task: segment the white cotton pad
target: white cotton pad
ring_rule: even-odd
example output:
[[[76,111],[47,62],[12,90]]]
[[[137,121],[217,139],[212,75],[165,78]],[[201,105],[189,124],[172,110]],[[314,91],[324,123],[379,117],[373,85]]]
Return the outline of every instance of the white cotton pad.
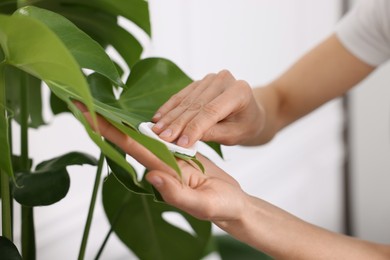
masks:
[[[144,122],[140,124],[138,128],[141,133],[152,138],[157,140],[165,144],[170,151],[194,157],[197,151],[197,143],[196,143],[192,146],[188,148],[185,148],[177,145],[173,143],[170,143],[160,138],[157,134],[153,132],[152,128],[155,124],[151,122]]]

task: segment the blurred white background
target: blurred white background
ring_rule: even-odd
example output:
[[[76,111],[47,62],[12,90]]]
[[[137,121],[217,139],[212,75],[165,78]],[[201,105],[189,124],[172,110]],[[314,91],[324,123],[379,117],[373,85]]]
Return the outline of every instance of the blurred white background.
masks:
[[[253,87],[265,84],[279,75],[304,53],[331,33],[342,12],[340,0],[243,0],[239,1],[207,0],[150,0],[153,38],[151,43],[141,33],[140,38],[146,47],[144,56],[161,56],[172,60],[194,79],[200,79],[208,73],[228,69],[238,78],[248,81]],[[335,100],[281,132],[273,141],[259,148],[223,147],[225,161],[221,160],[208,150],[204,151],[240,182],[245,191],[268,201],[312,223],[337,232],[342,232],[342,174],[343,152],[341,135],[342,125],[341,105],[340,100]],[[37,235],[38,259],[76,259],[86,217],[96,169],[88,167],[71,167],[71,188],[66,198],[53,206],[37,208],[35,212]],[[46,104],[45,117],[51,124],[30,133],[30,155],[38,162],[73,150],[84,151],[98,156],[98,150],[89,139],[78,122],[69,115],[63,115],[53,118]],[[87,251],[86,259],[93,258],[109,228],[99,196]],[[130,253],[114,235],[110,239],[102,259],[133,259]],[[358,230],[365,237],[365,228]],[[14,230],[18,242],[19,230]],[[15,142],[15,153],[20,150]],[[16,221],[18,222],[18,210],[16,206]],[[357,213],[365,213],[359,207]],[[368,216],[363,214],[363,220],[367,220]],[[15,126],[15,137],[19,127]]]

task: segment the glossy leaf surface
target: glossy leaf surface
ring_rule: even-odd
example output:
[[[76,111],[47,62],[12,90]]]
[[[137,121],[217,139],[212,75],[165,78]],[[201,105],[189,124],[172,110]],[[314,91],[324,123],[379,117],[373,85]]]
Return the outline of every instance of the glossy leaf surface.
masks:
[[[31,17],[42,22],[57,35],[76,60],[80,66],[80,67],[90,69],[103,75],[110,79],[118,85],[122,84],[119,74],[117,71],[115,66],[109,57],[101,46],[89,36],[78,28],[68,20],[62,16],[53,12],[32,6],[28,6],[17,10],[14,15]]]
[[[96,159],[87,154],[75,152],[69,153],[41,163],[37,166],[35,172],[21,172],[16,174],[16,185],[14,185],[13,192],[14,198],[21,204],[25,206],[41,206],[50,205],[57,202],[66,196],[70,186],[70,179],[66,167],[73,165],[81,165],[85,164],[96,165],[97,163]]]
[[[6,238],[2,236],[0,236],[0,255],[1,259],[8,260],[22,260],[22,258],[17,248],[11,241]]]
[[[194,259],[200,259],[208,243],[211,230],[211,226],[210,222],[200,221],[166,204],[154,202],[152,196],[138,195],[128,191],[117,181],[113,175],[110,175],[104,183],[103,188],[103,202],[105,210],[110,222],[119,238],[141,259],[185,259],[189,260]],[[183,216],[193,230],[194,234],[189,233],[178,227],[167,222],[162,216],[163,212],[177,212]]]
[[[46,82],[53,92],[61,88],[62,93],[66,93],[65,99],[75,98],[80,99],[92,110],[92,100],[88,86],[79,66],[72,55],[58,37],[48,28],[40,22],[30,17],[14,16],[6,16],[0,15],[0,43],[7,63],[20,69]]]

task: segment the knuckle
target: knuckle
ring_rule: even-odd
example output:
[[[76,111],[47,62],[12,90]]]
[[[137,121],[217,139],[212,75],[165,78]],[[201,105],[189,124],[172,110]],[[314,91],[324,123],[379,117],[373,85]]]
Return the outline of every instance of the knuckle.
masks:
[[[248,83],[246,81],[242,80],[238,80],[237,79],[236,84],[233,85],[233,88],[236,94],[237,94],[237,98],[242,101],[249,100],[249,99],[252,95],[252,89]]]
[[[169,102],[174,103],[172,104],[177,104],[182,102],[183,98],[180,94],[174,94],[174,96],[173,94],[169,100]]]
[[[219,116],[219,107],[215,104],[211,102],[207,104],[202,108],[204,115],[208,117],[209,118],[218,118]]]
[[[202,80],[202,81],[205,80],[212,78],[213,78],[218,74],[212,73],[210,73],[206,75]]]
[[[186,128],[187,128],[187,132],[191,133],[194,134],[192,133],[197,133],[201,132],[202,129],[200,124],[196,121],[192,121],[190,122],[189,122]]]
[[[225,70],[221,70],[217,75],[218,78],[221,79],[231,78],[233,77],[229,70],[223,69]]]
[[[187,99],[183,99],[179,104],[178,107],[180,107],[182,109],[186,109],[192,104],[192,100],[189,98],[185,98]]]
[[[203,101],[201,100],[196,100],[194,101],[188,106],[187,110],[192,111],[200,111],[202,109],[203,105]]]

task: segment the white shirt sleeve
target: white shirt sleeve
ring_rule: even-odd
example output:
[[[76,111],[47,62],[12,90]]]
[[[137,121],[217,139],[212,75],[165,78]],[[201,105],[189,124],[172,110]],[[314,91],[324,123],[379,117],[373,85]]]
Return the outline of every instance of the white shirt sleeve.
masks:
[[[336,33],[341,42],[351,53],[363,61],[374,66],[378,66],[390,59],[390,0],[361,0],[358,5],[349,12],[340,22],[336,28]]]

